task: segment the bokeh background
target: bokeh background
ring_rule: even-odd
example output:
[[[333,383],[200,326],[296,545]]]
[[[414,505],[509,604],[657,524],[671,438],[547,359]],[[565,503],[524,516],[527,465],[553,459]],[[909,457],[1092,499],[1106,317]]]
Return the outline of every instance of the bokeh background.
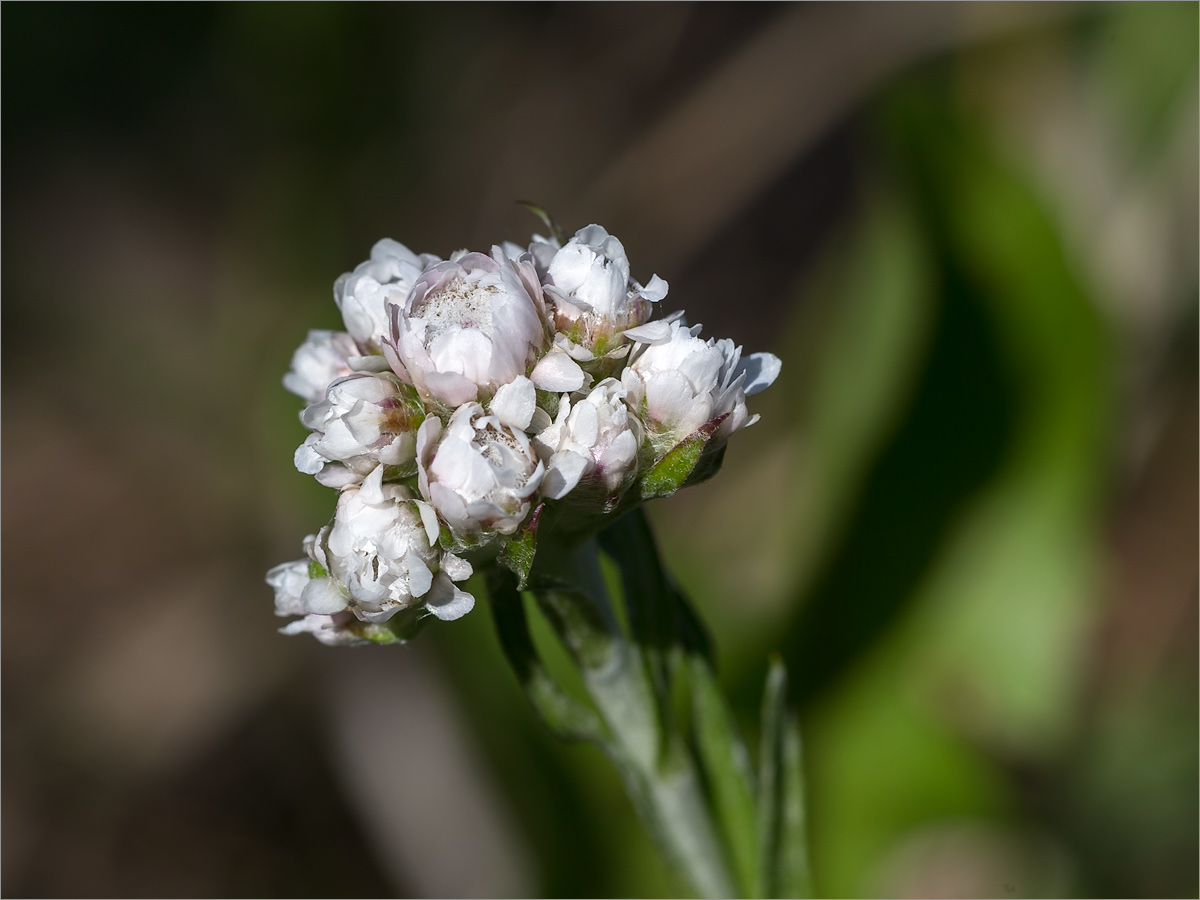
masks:
[[[538,224],[513,201],[536,200],[572,228],[597,220],[624,239],[637,278],[666,277],[670,308],[785,362],[781,381],[753,402],[763,421],[734,439],[720,477],[651,508],[666,559],[713,629],[725,685],[751,739],[768,652],[784,654],[805,732],[815,875],[823,896],[1197,896],[1197,523],[1197,4],[809,4],[349,5],[7,5],[3,11],[3,893],[8,896],[672,896],[684,888],[661,864],[600,752],[553,742],[531,713],[499,654],[486,605],[404,648],[338,650],[279,636],[264,575],[332,514],[333,496],[290,465],[304,431],[280,378],[309,327],[339,327],[330,285],[385,235],[438,254],[527,236]]]

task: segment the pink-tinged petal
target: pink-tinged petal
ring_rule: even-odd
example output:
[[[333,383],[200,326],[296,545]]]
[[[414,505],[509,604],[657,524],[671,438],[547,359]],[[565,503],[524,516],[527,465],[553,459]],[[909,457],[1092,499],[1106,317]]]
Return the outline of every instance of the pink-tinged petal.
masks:
[[[456,407],[468,402],[476,400],[478,395],[478,385],[463,375],[453,372],[430,372],[425,377],[425,385],[431,395],[450,406]]]
[[[390,364],[386,356],[376,355],[368,355],[364,356],[350,356],[347,361],[350,368],[356,372],[361,372],[378,373],[388,371]]]
[[[534,385],[540,389],[557,393],[575,391],[581,389],[584,383],[584,373],[581,367],[565,353],[556,348],[542,358],[532,372],[530,378]]]

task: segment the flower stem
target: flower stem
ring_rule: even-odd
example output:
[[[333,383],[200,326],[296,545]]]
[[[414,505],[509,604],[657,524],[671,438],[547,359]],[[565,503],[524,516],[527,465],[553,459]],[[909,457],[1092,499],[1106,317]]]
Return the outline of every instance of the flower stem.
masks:
[[[635,807],[670,859],[686,875],[696,893],[708,897],[729,897],[735,892],[695,762],[680,733],[665,724],[643,649],[624,635],[618,626],[599,566],[597,545],[594,539],[552,554],[539,547],[539,558],[549,561],[533,590],[536,599],[580,669],[585,686],[605,726],[607,736],[602,745],[622,773]]]

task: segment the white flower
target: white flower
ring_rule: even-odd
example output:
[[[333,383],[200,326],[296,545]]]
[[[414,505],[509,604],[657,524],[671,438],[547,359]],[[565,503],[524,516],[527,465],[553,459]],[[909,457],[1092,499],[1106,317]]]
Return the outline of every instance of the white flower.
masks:
[[[744,398],[765,389],[776,379],[781,365],[779,359],[770,353],[756,353],[742,360],[741,349],[727,339],[703,341],[698,336],[702,326],[687,327],[674,320],[668,326],[662,338],[638,351],[622,374],[622,383],[627,391],[627,402],[641,417],[650,433],[656,452],[660,454],[702,426],[722,416],[727,416],[713,435],[713,446],[720,446],[733,431],[757,422],[758,416],[749,417]]]
[[[469,577],[472,569],[465,561],[437,549],[438,525],[434,511],[413,498],[403,485],[382,483],[383,467],[379,467],[358,487],[349,487],[340,493],[333,525],[324,527],[309,547],[310,555],[328,574],[310,580],[301,591],[301,607],[306,614],[332,616],[347,610],[367,622],[384,622],[397,612],[424,603],[430,613],[442,619],[456,619],[473,608],[474,599],[451,584]]]
[[[311,558],[277,565],[267,573],[266,581],[275,591],[275,615],[280,616],[301,616],[280,629],[281,633],[292,635],[302,633],[310,633],[324,645],[354,645],[368,643],[347,626],[357,621],[351,613],[345,611],[332,615],[307,614],[301,598],[304,589],[312,579],[310,574]],[[305,550],[309,551],[316,539],[314,535],[309,535],[305,540]]]
[[[646,287],[631,279],[629,262],[621,242],[600,226],[592,224],[580,230],[545,263],[545,294],[553,306],[556,327],[565,339],[562,346],[576,359],[584,360],[613,353],[624,346],[619,333],[644,323],[649,317],[652,304],[666,296],[668,284],[655,274]],[[535,242],[530,249],[535,256],[546,260],[548,244]]]
[[[348,331],[366,354],[382,353],[382,344],[391,332],[387,307],[389,303],[402,303],[423,270],[441,260],[432,254],[417,255],[403,245],[391,239],[382,239],[373,246],[368,260],[338,278],[334,286],[334,296]]]
[[[395,373],[412,382],[423,397],[453,407],[476,400],[525,374],[546,340],[541,289],[529,258],[513,261],[497,246],[491,256],[471,252],[429,268],[417,280],[403,307],[391,307],[390,341],[383,348]]]
[[[572,405],[568,396],[563,394],[555,422],[537,434],[534,444],[547,463],[547,472],[540,490],[548,499],[561,499],[581,481],[598,483],[609,498],[618,495],[635,471],[637,451],[642,439],[642,425],[623,402],[627,392],[618,380],[610,378],[599,383],[588,396]]]
[[[531,498],[544,477],[544,469],[524,432],[505,423],[497,412],[486,416],[481,404],[470,402],[456,410],[444,429],[437,417],[429,416],[417,432],[420,491],[458,536],[476,541],[485,530],[505,535],[513,534],[529,511]],[[498,393],[496,397],[510,422],[509,408],[526,408],[518,399]]]
[[[416,431],[424,415],[423,408],[413,389],[389,372],[382,374],[358,373],[339,379],[330,385],[325,399],[308,407],[301,416],[302,422],[315,432],[296,450],[295,465],[302,472],[315,475],[323,485],[340,488],[362,480],[380,465],[405,467],[415,463]]]
[[[349,333],[324,330],[310,330],[306,340],[293,354],[290,370],[283,378],[283,387],[312,404],[324,399],[327,388],[334,380],[349,374],[352,370],[350,360],[360,354],[358,348]]]

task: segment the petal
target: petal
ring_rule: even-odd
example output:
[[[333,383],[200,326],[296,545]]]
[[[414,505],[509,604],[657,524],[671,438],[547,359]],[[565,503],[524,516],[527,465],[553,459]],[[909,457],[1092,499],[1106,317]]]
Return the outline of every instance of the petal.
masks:
[[[300,599],[304,588],[309,580],[309,560],[305,559],[274,566],[266,575],[266,581],[275,591],[275,614],[279,616],[302,615],[305,611]]]
[[[645,299],[653,303],[662,300],[667,295],[668,289],[668,284],[666,281],[655,274],[651,278],[647,284],[639,289],[640,295]]]
[[[666,321],[657,320],[623,331],[623,335],[633,341],[650,344],[661,342],[669,339],[671,335],[671,327]]]
[[[426,598],[426,606],[430,613],[444,621],[450,621],[460,618],[473,609],[475,601],[473,596],[457,588],[445,573],[438,573]]]
[[[405,563],[408,573],[408,593],[414,597],[421,597],[428,592],[432,583],[433,575],[425,561],[411,548],[405,556]]]
[[[458,406],[464,403],[476,400],[478,393],[478,386],[468,378],[455,372],[432,372],[425,375],[425,384],[429,394],[451,406]]]
[[[438,521],[437,514],[433,507],[428,503],[422,500],[415,501],[423,525],[428,539],[429,546],[436,547],[440,531],[440,525]]]
[[[326,577],[311,580],[305,587],[301,596],[302,605],[307,613],[322,615],[332,615],[346,608],[347,601],[331,578]]]
[[[581,367],[564,352],[555,348],[540,360],[530,376],[534,385],[540,389],[555,392],[571,392],[581,389],[584,383],[584,373]]]
[[[551,500],[561,499],[577,485],[588,465],[590,459],[573,451],[567,450],[553,454],[541,485],[541,494]]]
[[[443,556],[441,563],[441,570],[453,581],[463,581],[470,577],[473,573],[473,569],[470,563],[463,559],[453,554],[448,553]]]
[[[781,360],[771,353],[762,352],[753,354],[741,361],[737,373],[745,372],[744,392],[747,396],[755,394],[770,386],[777,378],[781,369]]]
[[[361,476],[347,466],[340,464],[328,464],[314,477],[323,486],[339,490],[356,484],[361,480]]]
[[[521,375],[513,381],[500,387],[489,405],[489,411],[503,423],[511,428],[524,431],[531,423],[536,405],[536,390],[531,380]]]
[[[322,436],[318,434],[312,434],[296,450],[294,456],[294,464],[301,473],[314,475],[320,472],[327,461],[314,449],[314,445],[321,441]]]

